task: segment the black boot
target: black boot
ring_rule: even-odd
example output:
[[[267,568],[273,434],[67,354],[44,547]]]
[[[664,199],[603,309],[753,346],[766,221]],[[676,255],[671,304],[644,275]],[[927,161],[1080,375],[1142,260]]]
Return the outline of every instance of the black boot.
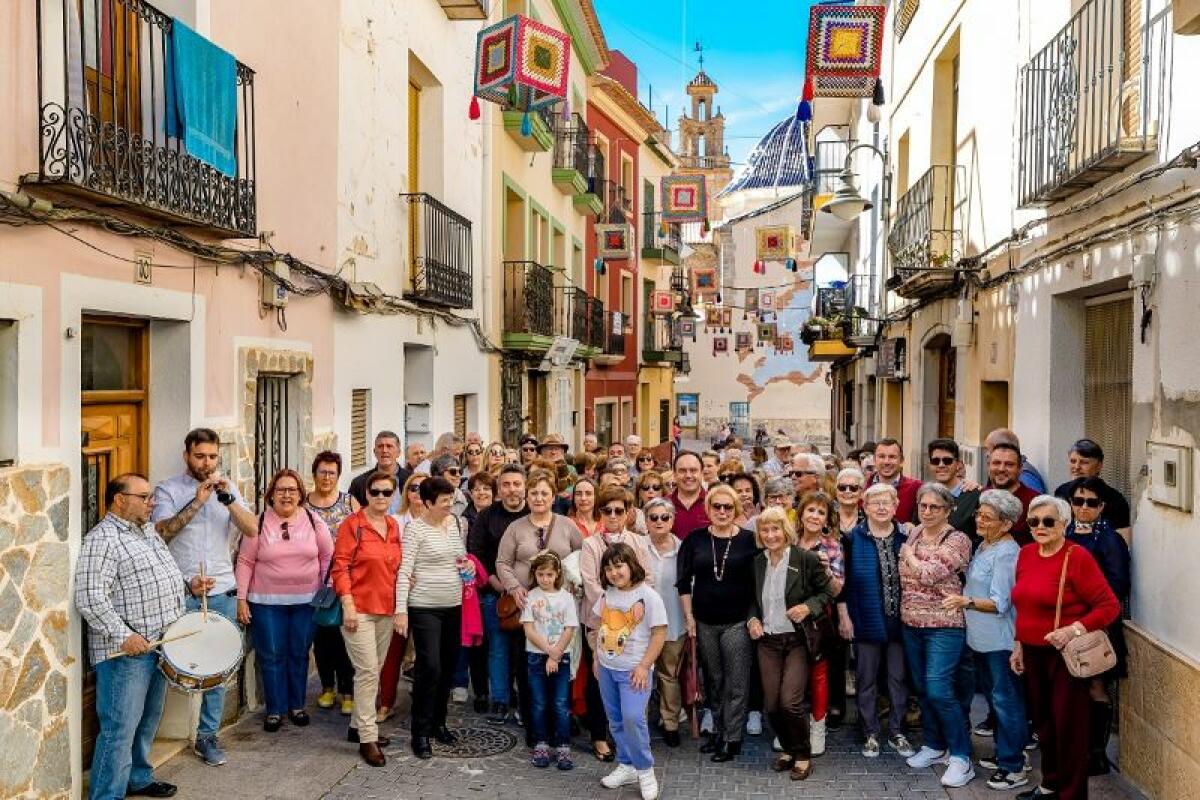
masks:
[[[722,763],[734,760],[740,754],[742,743],[740,740],[733,742],[722,742],[722,747],[709,758],[713,763]]]
[[[1089,731],[1089,753],[1088,776],[1108,774],[1111,770],[1111,765],[1107,755],[1107,746],[1111,731],[1112,707],[1110,703],[1091,700]]]
[[[433,738],[441,744],[449,746],[455,744],[458,740],[457,734],[452,731],[444,724],[434,729]]]
[[[415,756],[420,759],[431,759],[433,754],[431,746],[428,737],[422,736],[413,736],[411,742],[411,749]]]
[[[717,734],[709,734],[707,741],[699,747],[699,752],[707,754],[719,752],[723,746],[723,741]]]

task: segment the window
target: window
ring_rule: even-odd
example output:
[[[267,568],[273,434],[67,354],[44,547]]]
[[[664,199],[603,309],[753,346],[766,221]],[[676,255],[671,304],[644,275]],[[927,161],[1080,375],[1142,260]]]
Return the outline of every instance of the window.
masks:
[[[17,342],[18,324],[12,320],[0,320],[0,467],[9,466],[15,463],[17,451],[17,399],[18,377]]]
[[[633,279],[628,275],[621,275],[621,294],[620,298],[621,306],[620,310],[626,314],[632,314],[634,305],[633,288]]]
[[[1129,497],[1131,478],[1132,359],[1134,320],[1132,299],[1127,295],[1089,299],[1086,309],[1084,389],[1084,433],[1103,447],[1105,456],[1101,478]]]
[[[355,469],[366,467],[368,458],[367,435],[369,424],[371,389],[352,389],[351,410],[350,451],[350,468]]]
[[[455,435],[464,440],[467,434],[467,395],[455,395],[453,399],[454,407],[453,406],[454,428]]]

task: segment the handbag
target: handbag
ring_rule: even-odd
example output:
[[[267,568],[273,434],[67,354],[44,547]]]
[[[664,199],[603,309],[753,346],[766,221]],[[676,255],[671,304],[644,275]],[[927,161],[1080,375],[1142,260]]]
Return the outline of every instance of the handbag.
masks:
[[[1061,650],[1069,673],[1076,678],[1090,678],[1108,671],[1117,665],[1116,652],[1105,630],[1096,630],[1085,633],[1070,640]],[[1057,597],[1054,630],[1059,628],[1069,557],[1075,546],[1071,545],[1064,558]]]
[[[314,623],[319,626],[330,627],[340,627],[343,621],[343,611],[340,601],[335,589],[328,583],[332,567],[332,557],[321,587],[317,591],[309,604],[314,608]],[[355,539],[355,545],[348,570],[352,569],[361,541],[360,530],[356,527],[354,531]]]
[[[505,592],[498,598],[496,609],[499,620],[499,626],[502,631],[511,632],[521,629],[522,625],[520,620],[521,610],[512,596]]]
[[[831,614],[827,611],[816,617],[811,615],[805,618],[800,625],[800,631],[805,639],[810,663],[818,663],[826,658],[825,643],[837,635],[833,627]]]
[[[685,636],[685,642],[683,650],[683,662],[681,666],[679,678],[683,703],[685,707],[689,709],[689,718],[692,738],[699,738],[699,715],[698,710],[704,699],[703,687],[699,675],[697,645],[695,637]]]

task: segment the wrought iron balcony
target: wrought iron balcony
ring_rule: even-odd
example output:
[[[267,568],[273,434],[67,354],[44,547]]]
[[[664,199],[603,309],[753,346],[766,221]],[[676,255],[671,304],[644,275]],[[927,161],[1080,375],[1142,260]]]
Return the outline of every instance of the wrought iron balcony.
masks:
[[[606,334],[605,323],[609,318],[605,311],[603,302],[599,299],[594,297],[589,297],[589,311],[588,346],[598,351],[602,351],[606,343]]]
[[[549,342],[533,337],[552,337],[554,333],[554,301],[553,274],[551,270],[533,261],[504,261],[503,301],[503,330],[507,345],[519,348],[545,349]]]
[[[588,342],[591,307],[590,309],[591,298],[582,288],[571,286],[564,286],[555,288],[557,299],[555,306],[555,335],[577,340],[585,348]]]
[[[464,309],[472,307],[473,295],[472,222],[454,211],[427,193],[401,194],[408,203],[412,290],[408,295],[419,301],[450,308]]]
[[[1138,0],[1088,0],[1022,70],[1020,80],[1019,199],[1022,206],[1042,206],[1057,202],[1101,181],[1157,149],[1161,93],[1151,90],[1151,65],[1162,61],[1161,35],[1152,36],[1143,21],[1143,3]]]
[[[653,211],[644,211],[642,215],[642,257],[644,261],[662,264],[679,265],[682,242],[678,223],[667,223],[665,233],[662,225],[658,220],[658,213]]]
[[[887,285],[903,297],[910,298],[926,296],[941,290],[955,281],[954,261],[961,256],[962,226],[957,218],[959,205],[956,201],[956,192],[963,185],[962,167],[939,165],[930,168],[899,200],[894,223],[887,242],[895,275]]]
[[[832,195],[838,190],[839,178],[844,169],[846,156],[855,142],[848,139],[849,128],[845,126],[830,126],[818,133],[814,156],[814,191],[817,196]],[[819,138],[831,129],[835,129],[840,133],[839,138]]]
[[[556,130],[553,163],[553,178],[556,185],[566,194],[577,195],[585,193],[588,187],[587,177],[589,173],[590,139],[590,130],[581,116],[577,113],[573,113],[569,122],[560,122]]]
[[[607,338],[606,354],[624,357],[626,353],[626,331],[629,325],[629,315],[621,312],[613,311],[607,315],[607,320],[610,327]]]
[[[853,274],[846,283],[818,288],[815,303],[815,316],[828,321],[837,321],[836,330],[832,331],[832,336],[843,339],[856,346],[869,346],[873,344],[878,324],[872,320],[876,317],[877,302],[874,287],[874,277],[869,274]]]
[[[682,360],[683,344],[677,322],[667,315],[646,314],[644,322],[642,360],[649,363],[661,362],[676,363]]]
[[[172,47],[172,18],[144,0],[37,0],[39,130],[40,154],[36,183],[105,203],[116,200],[136,211],[204,228],[229,237],[248,237],[256,235],[254,71],[240,62],[236,65],[235,169],[229,175],[187,152],[173,115],[168,122],[168,55]]]

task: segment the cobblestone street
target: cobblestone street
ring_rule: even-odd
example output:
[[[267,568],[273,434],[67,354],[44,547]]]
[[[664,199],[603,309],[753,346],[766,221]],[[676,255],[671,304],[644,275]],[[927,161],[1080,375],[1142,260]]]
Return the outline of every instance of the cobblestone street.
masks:
[[[597,782],[612,766],[595,761],[584,749],[585,739],[576,738],[576,770],[568,772],[530,767],[521,729],[512,724],[497,729],[459,705],[452,706],[451,727],[470,729],[475,745],[508,747],[500,753],[483,757],[416,759],[408,749],[407,720],[403,710],[381,728],[392,740],[385,768],[369,768],[358,759],[356,746],[345,742],[346,718],[332,710],[313,711],[313,723],[307,731],[287,724],[274,736],[261,731],[261,717],[254,713],[221,737],[230,759],[225,767],[207,768],[185,750],[157,771],[158,778],[179,785],[178,800],[306,799],[355,800],[382,798],[405,800],[484,798],[488,800],[573,800],[587,798],[637,800],[637,786],[608,791]],[[948,791],[941,787],[934,770],[910,770],[899,756],[886,750],[876,761],[860,757],[856,725],[831,733],[827,755],[815,760],[814,776],[799,785],[771,771],[770,736],[748,737],[743,756],[731,764],[714,764],[697,751],[698,743],[687,739],[674,751],[655,741],[656,768],[663,798],[763,800],[770,798],[855,798],[919,800],[932,797],[971,800],[1013,796],[986,788],[986,770],[976,767],[977,778],[967,789]],[[1131,800],[1142,797],[1115,775],[1091,781],[1092,800]],[[990,740],[975,739],[979,752],[991,752]]]

